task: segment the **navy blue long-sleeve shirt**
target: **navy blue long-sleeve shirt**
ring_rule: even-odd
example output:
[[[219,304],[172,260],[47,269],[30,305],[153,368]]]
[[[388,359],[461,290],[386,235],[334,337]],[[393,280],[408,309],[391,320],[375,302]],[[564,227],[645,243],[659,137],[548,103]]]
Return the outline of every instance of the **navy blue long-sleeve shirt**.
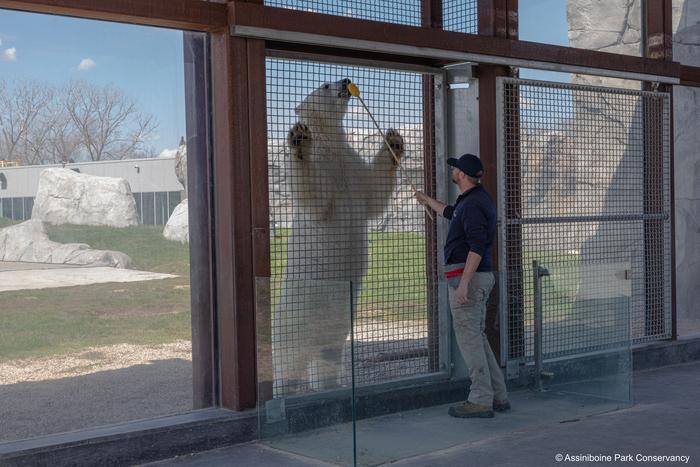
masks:
[[[492,270],[491,250],[496,231],[496,209],[492,199],[488,193],[481,185],[477,186],[461,194],[457,199],[454,206],[445,206],[443,213],[443,218],[450,219],[450,223],[446,243],[444,249],[444,256],[445,264],[452,264],[465,262],[469,252],[472,251],[480,255],[482,259],[476,272],[488,272]]]

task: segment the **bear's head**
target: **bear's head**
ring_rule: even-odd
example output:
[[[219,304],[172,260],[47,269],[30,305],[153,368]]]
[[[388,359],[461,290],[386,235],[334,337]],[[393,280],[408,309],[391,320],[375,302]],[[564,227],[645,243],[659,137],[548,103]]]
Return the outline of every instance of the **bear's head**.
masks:
[[[347,87],[351,81],[346,78],[341,80],[333,82],[326,82],[309,94],[295,109],[298,116],[303,120],[307,121],[316,119],[341,121],[347,110],[349,100],[351,96]]]

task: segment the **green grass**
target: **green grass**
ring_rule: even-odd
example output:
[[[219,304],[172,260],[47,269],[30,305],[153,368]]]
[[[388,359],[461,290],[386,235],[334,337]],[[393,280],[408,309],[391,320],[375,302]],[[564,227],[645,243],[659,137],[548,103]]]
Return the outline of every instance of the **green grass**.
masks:
[[[0,293],[0,361],[11,359],[52,355],[76,351],[89,347],[121,343],[140,344],[158,344],[191,338],[190,316],[189,265],[188,246],[166,240],[162,236],[162,226],[138,226],[121,229],[85,226],[49,226],[50,239],[63,243],[74,242],[89,244],[92,248],[117,250],[127,254],[133,259],[132,268],[149,271],[176,274],[178,278],[129,283],[111,283],[82,286]]]
[[[0,361],[17,358],[43,356],[78,351],[87,347],[121,343],[142,344],[158,344],[191,338],[188,246],[163,239],[161,226],[139,226],[121,229],[84,226],[48,226],[50,238],[61,243],[76,242],[89,244],[92,248],[117,250],[127,254],[133,259],[132,268],[148,271],[176,274],[178,278],[130,283],[112,283],[73,287],[0,293]],[[359,320],[426,320],[427,292],[425,278],[425,250],[424,237],[416,233],[371,233],[369,239],[369,267],[357,308]],[[567,315],[578,288],[578,256],[557,254],[550,251],[526,251],[523,263],[523,279],[526,307],[532,304],[532,259],[537,258],[551,270],[553,276],[544,280],[545,315],[558,320]],[[289,230],[279,229],[272,240],[273,308],[284,271]],[[0,228],[14,223],[0,217]]]
[[[375,233],[369,235],[369,258],[368,271],[363,282],[362,292],[357,307],[360,319],[394,320],[425,320],[427,313],[426,262],[425,237],[417,233]],[[272,281],[273,309],[278,295],[286,265],[287,242],[289,235],[289,229],[278,229],[271,243],[273,261],[272,268],[273,283]]]

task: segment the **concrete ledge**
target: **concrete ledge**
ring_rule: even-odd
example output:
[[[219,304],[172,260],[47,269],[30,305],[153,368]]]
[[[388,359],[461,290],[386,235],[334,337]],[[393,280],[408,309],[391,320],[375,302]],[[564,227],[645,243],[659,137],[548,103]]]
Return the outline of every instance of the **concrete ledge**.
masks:
[[[222,409],[212,408],[168,417],[139,421],[95,429],[0,444],[0,466],[47,466],[90,465],[113,466],[148,462],[250,441],[258,437],[258,414],[256,410],[237,413]],[[464,400],[467,395],[468,379],[448,379],[444,376],[433,375],[418,379],[411,379],[356,389],[356,411],[361,419]],[[352,421],[352,403],[349,390],[310,396],[291,398],[286,401],[285,418],[273,426],[272,432],[293,433],[344,422]],[[700,338],[677,341],[658,342],[637,346],[633,351],[633,366],[636,371],[700,360]],[[578,359],[560,362],[556,372],[563,378],[571,377],[573,371],[596,375],[617,371],[614,363],[606,363],[603,355],[591,355]],[[514,389],[523,386],[527,381],[523,378],[508,383]]]
[[[636,371],[683,363],[700,360],[700,338],[694,338],[683,340],[654,342],[637,346],[633,350],[633,356],[634,370]]]
[[[257,431],[257,413],[253,411],[238,413],[222,409],[205,409],[185,414],[127,423],[101,428],[68,433],[0,444],[0,466],[50,466],[54,467],[82,465],[118,466],[147,462],[207,450],[255,439]]]

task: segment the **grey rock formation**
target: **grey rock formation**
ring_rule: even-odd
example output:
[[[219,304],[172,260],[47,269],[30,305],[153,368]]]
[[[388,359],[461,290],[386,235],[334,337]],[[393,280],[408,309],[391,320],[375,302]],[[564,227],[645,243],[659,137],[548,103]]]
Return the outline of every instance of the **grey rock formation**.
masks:
[[[189,243],[188,214],[188,200],[185,199],[175,208],[163,230],[163,235],[166,239],[183,243]]]
[[[32,219],[19,224],[5,228],[0,230],[0,261],[17,262],[29,262],[59,264],[127,268],[132,260],[126,254],[114,251],[90,249],[89,245],[76,243],[64,244],[54,242],[49,239],[45,225],[41,220]]]
[[[138,225],[138,220],[135,201],[128,182],[122,178],[100,177],[77,173],[71,170],[62,168],[52,168],[42,171],[31,217],[56,225],[67,224],[124,227]]]
[[[175,173],[179,182],[181,183],[184,189],[185,193],[185,198],[187,198],[187,148],[185,139],[182,137],[179,146],[175,156]]]

